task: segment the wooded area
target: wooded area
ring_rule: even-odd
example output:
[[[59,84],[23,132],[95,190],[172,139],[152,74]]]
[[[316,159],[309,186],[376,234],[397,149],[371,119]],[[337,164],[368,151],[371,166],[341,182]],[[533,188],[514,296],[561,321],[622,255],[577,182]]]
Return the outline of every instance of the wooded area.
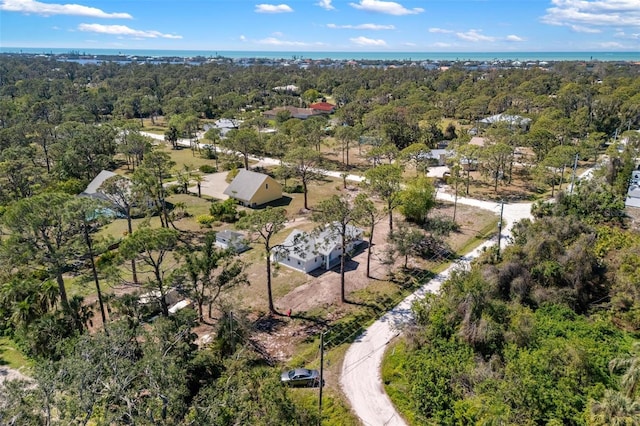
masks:
[[[358,68],[241,66],[230,64],[85,64],[18,55],[1,55],[0,70],[0,331],[29,359],[31,383],[0,383],[0,423],[28,425],[84,424],[313,424],[319,420],[313,394],[288,390],[278,382],[281,366],[317,362],[315,334],[328,330],[328,347],[348,344],[368,322],[433,274],[433,268],[460,255],[447,238],[475,225],[455,217],[438,215],[437,191],[500,201],[534,201],[534,220],[517,224],[511,245],[501,253],[490,249],[469,270],[456,273],[439,292],[414,305],[416,322],[385,364],[384,380],[395,403],[413,424],[606,424],[640,421],[635,338],[640,327],[640,236],[637,225],[626,216],[624,198],[640,152],[640,66],[628,63],[558,62],[548,68],[469,70],[458,64],[441,71],[412,66]],[[341,243],[338,296],[328,304],[309,290],[310,308],[292,314],[300,324],[299,353],[281,362],[254,335],[290,319],[283,317],[299,276],[272,261],[293,225],[314,233],[325,224]],[[278,181],[286,195],[281,201],[254,210],[204,195],[201,189],[212,172],[228,171],[229,180],[242,168],[264,172]],[[367,284],[351,291],[347,224],[363,228]],[[253,250],[243,254],[215,246],[216,231],[243,230]],[[283,106],[306,107],[321,100],[333,104],[337,112],[295,119],[288,108],[267,119],[263,112]],[[322,418],[328,424],[353,423],[336,385],[328,384],[331,413]],[[507,121],[486,125],[481,120],[496,114],[526,118],[527,127]],[[104,171],[113,171],[93,197],[87,192],[89,183]],[[174,294],[193,302],[195,309],[171,310]],[[592,178],[577,182],[575,169],[597,166]],[[224,133],[213,125],[222,118],[238,126]],[[428,170],[447,164],[447,173],[429,178]],[[439,148],[448,151],[442,165],[430,154]],[[197,332],[204,327],[211,331],[206,343]],[[473,136],[484,138],[483,146],[472,143]],[[273,89],[295,84],[297,91]],[[384,292],[366,289],[386,285]],[[261,302],[248,302],[249,293]]]

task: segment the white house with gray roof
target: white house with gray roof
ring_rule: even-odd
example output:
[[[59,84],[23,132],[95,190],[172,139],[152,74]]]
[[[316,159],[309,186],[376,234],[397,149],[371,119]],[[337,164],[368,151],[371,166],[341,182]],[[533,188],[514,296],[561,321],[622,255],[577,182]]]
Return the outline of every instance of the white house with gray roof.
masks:
[[[241,169],[238,174],[225,190],[224,194],[239,201],[243,205],[249,207],[256,207],[282,198],[282,188],[281,184],[269,176],[264,174],[251,171],[245,169]]]
[[[280,249],[275,251],[271,258],[275,262],[305,273],[309,273],[319,268],[330,269],[338,264],[342,251],[341,236],[337,229],[337,224],[332,225],[328,224],[319,232],[310,233],[298,230],[293,230],[283,243]],[[346,251],[351,252],[362,243],[363,230],[351,225],[347,225],[347,243]]]
[[[88,185],[84,191],[80,195],[94,198],[106,201],[110,200],[102,193],[99,190],[106,180],[116,175],[116,173],[106,170],[102,170]]]
[[[630,184],[628,190],[627,196],[625,202],[625,207],[633,207],[640,208],[640,169],[632,171],[632,174]]]
[[[517,115],[503,114],[498,114],[485,118],[479,121],[479,123],[487,126],[492,124],[499,123],[506,123],[510,128],[519,127],[523,130],[528,130],[531,124],[532,120],[528,118]]]

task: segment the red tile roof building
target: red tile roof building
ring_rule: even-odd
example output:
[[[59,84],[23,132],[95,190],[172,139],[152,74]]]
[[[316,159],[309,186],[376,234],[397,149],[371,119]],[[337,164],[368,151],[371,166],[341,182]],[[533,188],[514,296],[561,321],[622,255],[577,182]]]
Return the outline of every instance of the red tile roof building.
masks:
[[[321,111],[326,113],[330,113],[334,112],[335,109],[335,105],[325,102],[318,102],[320,103],[316,103],[309,105],[310,109]]]

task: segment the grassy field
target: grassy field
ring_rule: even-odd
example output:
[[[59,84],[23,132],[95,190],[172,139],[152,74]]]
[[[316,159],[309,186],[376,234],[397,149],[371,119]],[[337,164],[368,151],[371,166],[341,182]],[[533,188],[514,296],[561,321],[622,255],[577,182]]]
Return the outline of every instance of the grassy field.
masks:
[[[30,361],[25,357],[21,353],[13,341],[6,337],[0,337],[0,366],[6,366],[13,369],[18,369],[30,366]]]

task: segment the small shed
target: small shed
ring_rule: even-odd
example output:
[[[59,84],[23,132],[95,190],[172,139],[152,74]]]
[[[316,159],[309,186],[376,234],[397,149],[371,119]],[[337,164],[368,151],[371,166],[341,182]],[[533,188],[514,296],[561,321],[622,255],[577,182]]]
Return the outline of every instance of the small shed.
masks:
[[[271,177],[264,174],[251,171],[242,168],[238,174],[225,190],[223,194],[235,199],[244,206],[253,208],[282,198],[282,188],[281,184]]]
[[[241,233],[228,230],[224,230],[216,233],[216,240],[215,245],[221,248],[226,249],[233,249],[236,253],[240,253],[245,251],[250,248],[246,243],[245,236]]]

